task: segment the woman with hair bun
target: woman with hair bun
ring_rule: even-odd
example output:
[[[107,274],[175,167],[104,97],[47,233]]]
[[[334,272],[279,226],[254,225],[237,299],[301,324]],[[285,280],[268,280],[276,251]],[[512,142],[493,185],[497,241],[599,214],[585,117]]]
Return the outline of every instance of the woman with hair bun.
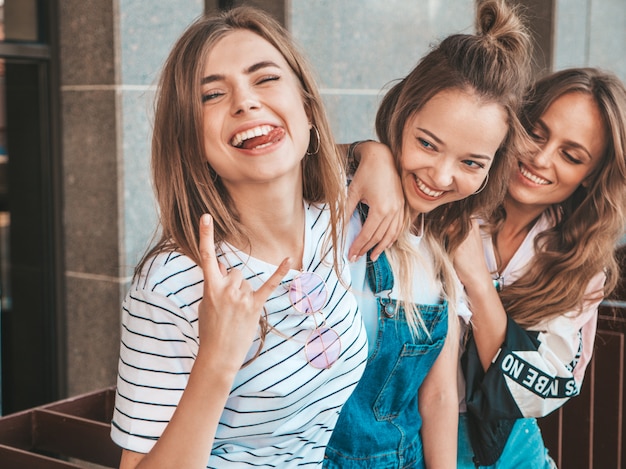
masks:
[[[457,379],[459,334],[458,315],[465,311],[454,270],[445,252],[449,246],[457,247],[471,227],[471,213],[497,206],[504,195],[504,183],[519,149],[524,147],[523,129],[516,116],[530,76],[530,36],[514,9],[503,1],[489,0],[478,4],[476,34],[458,34],[447,37],[422,59],[412,71],[386,94],[376,116],[376,129],[381,142],[391,149],[404,191],[406,208],[403,232],[397,241],[379,257],[369,256],[351,264],[352,284],[363,316],[369,344],[369,356],[364,374],[342,411],[326,451],[325,467],[338,469],[398,467],[407,468],[456,468],[458,405]],[[358,153],[387,147],[373,142],[355,142],[348,153]],[[362,213],[352,219],[351,229],[356,233],[366,215]],[[459,227],[457,232],[449,233],[449,226],[454,223]]]

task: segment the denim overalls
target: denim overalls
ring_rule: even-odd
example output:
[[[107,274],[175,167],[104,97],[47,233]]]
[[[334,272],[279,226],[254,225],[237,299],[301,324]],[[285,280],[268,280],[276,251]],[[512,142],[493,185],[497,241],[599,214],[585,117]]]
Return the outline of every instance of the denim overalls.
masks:
[[[367,363],[365,371],[355,390],[344,406],[326,451],[324,467],[345,469],[358,468],[424,468],[422,443],[420,434],[421,418],[418,409],[418,390],[441,350],[448,330],[447,301],[437,305],[419,305],[419,310],[430,333],[430,339],[422,329],[418,337],[413,337],[408,325],[403,308],[396,308],[396,301],[383,296],[378,298],[378,331],[375,345]],[[367,275],[370,287],[375,294],[391,290],[393,286],[393,273],[384,252],[374,263],[370,262],[368,254]]]

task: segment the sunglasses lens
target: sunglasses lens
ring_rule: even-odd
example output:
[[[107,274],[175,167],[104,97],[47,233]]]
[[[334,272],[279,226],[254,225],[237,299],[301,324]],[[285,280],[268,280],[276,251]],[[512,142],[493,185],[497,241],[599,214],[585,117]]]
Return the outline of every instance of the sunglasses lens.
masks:
[[[322,310],[327,300],[327,290],[323,279],[317,274],[310,272],[305,272],[296,276],[292,281],[289,288],[289,297],[294,308],[301,313],[307,314],[311,314]]]
[[[326,327],[318,327],[310,335],[306,344],[305,351],[308,362],[314,367],[320,369],[330,368],[337,360],[341,351],[341,344],[339,335],[333,329]]]
[[[289,288],[289,297],[294,309],[301,313],[314,315],[321,312],[327,300],[328,292],[323,278],[314,272],[304,272],[297,275],[292,281]],[[308,337],[305,347],[306,360],[314,367],[320,369],[330,368],[337,360],[341,351],[341,344],[339,335],[330,327],[316,327]]]

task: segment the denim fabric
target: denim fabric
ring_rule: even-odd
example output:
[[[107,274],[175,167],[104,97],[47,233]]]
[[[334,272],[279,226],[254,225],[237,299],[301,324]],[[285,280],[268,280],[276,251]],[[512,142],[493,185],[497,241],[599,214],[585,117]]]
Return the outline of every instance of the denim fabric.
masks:
[[[423,331],[416,338],[412,335],[403,309],[397,306],[395,301],[382,296],[378,298],[378,331],[375,345],[370,356],[364,373],[355,390],[344,406],[326,451],[324,467],[333,469],[370,468],[424,468],[422,443],[420,434],[421,420],[418,409],[418,390],[440,352],[446,337],[448,326],[447,302],[436,305],[417,305],[431,337]],[[393,282],[392,271],[385,256],[380,256],[376,262],[368,264],[368,279],[372,290],[376,293],[392,290]]]
[[[478,467],[484,469],[555,469],[556,465],[549,455],[542,438],[540,429],[535,418],[523,418],[516,421],[502,454],[495,465]],[[467,417],[463,412],[459,417],[457,469],[476,469],[473,459],[473,453],[468,432]]]

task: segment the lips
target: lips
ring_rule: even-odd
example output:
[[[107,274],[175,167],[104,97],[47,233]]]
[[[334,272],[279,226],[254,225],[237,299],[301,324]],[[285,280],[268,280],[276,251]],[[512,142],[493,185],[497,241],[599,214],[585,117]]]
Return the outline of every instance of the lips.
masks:
[[[519,163],[519,170],[522,176],[532,182],[539,185],[548,185],[552,182],[543,178],[530,171],[530,169],[521,163]]]
[[[236,148],[249,149],[256,149],[263,148],[279,140],[285,133],[285,129],[278,127],[274,127],[270,125],[260,125],[235,134],[229,143]]]

